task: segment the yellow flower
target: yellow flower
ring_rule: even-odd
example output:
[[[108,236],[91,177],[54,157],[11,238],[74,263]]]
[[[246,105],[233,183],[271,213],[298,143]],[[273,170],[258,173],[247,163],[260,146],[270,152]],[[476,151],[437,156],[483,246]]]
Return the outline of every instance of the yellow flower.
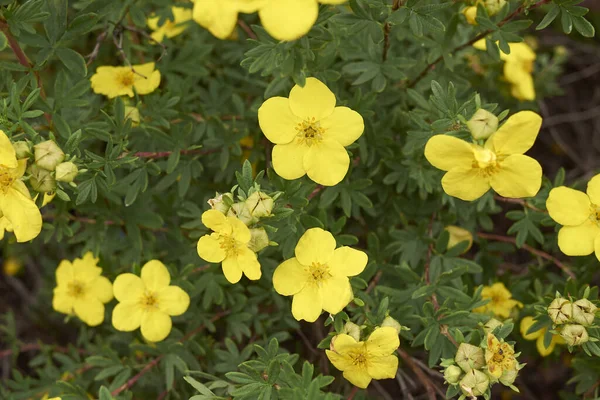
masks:
[[[473,311],[477,313],[491,313],[498,317],[504,318],[508,318],[514,307],[523,307],[522,303],[516,300],[512,299],[512,294],[500,281],[490,286],[484,286],[481,295],[483,300],[490,299],[490,302],[483,306],[474,309]]]
[[[203,259],[209,262],[216,263],[222,262],[222,266],[223,272],[227,280],[231,283],[238,283],[244,273],[251,280],[258,280],[262,276],[261,267],[256,255],[248,246],[251,239],[251,233],[247,226],[240,220],[233,216],[226,216],[218,210],[208,210],[202,214],[202,220],[203,224],[214,231],[212,234],[201,237],[197,244],[197,251],[199,256]]]
[[[21,270],[22,266],[22,265],[21,261],[13,257],[10,257],[6,258],[3,264],[3,270],[4,274],[10,276],[14,276]]]
[[[182,315],[188,308],[190,301],[188,294],[179,287],[170,285],[170,274],[166,267],[158,260],[151,260],[142,267],[141,278],[136,275],[129,273],[119,275],[114,282],[114,296],[119,302],[112,313],[112,323],[116,330],[128,332],[133,331],[141,326],[141,332],[144,338],[151,342],[159,342],[166,338],[170,333],[172,326],[171,316]]]
[[[501,342],[492,334],[488,332],[487,341],[487,347],[485,353],[485,358],[490,376],[491,376],[497,379],[501,377],[504,372],[513,371],[517,369],[518,365],[514,356],[515,352],[512,346],[505,342]]]
[[[127,104],[124,109],[125,121],[129,118],[132,122],[132,127],[134,127],[139,126],[140,122],[140,113],[138,108],[133,106],[128,106]]]
[[[17,160],[15,151],[9,139],[4,132],[0,130],[0,215],[4,221],[0,223],[3,238],[4,230],[13,231],[16,237],[18,242],[25,242],[33,239],[39,235],[42,227],[42,219],[40,211],[31,197],[29,191],[21,179],[25,171],[27,163],[27,159]]]
[[[533,317],[529,316],[525,316],[522,320],[520,324],[520,330],[523,337],[527,340],[536,340],[536,346],[538,351],[541,356],[545,357],[551,354],[554,350],[557,344],[565,344],[564,339],[559,335],[552,335],[552,339],[549,347],[545,347],[544,342],[544,337],[547,329],[543,328],[535,332],[527,334],[527,332],[532,325],[536,322]]]
[[[307,78],[305,87],[301,87],[297,85],[291,90],[289,98],[273,97],[264,102],[258,111],[259,124],[266,137],[275,144],[272,155],[273,166],[276,173],[285,179],[296,179],[308,174],[309,178],[322,185],[333,186],[340,182],[348,171],[350,160],[347,152],[344,147],[350,145],[362,135],[364,128],[364,122],[361,115],[347,107],[336,107],[336,96],[320,81],[314,78]]]
[[[376,328],[366,341],[358,342],[349,335],[341,334],[334,337],[331,342],[331,350],[326,350],[326,355],[334,366],[343,373],[344,378],[359,388],[366,388],[373,379],[389,379],[395,377],[398,367],[398,358],[392,354],[400,345],[399,338],[396,330],[390,326],[382,328]]]
[[[546,204],[550,217],[559,224],[563,225],[558,234],[558,244],[561,251],[565,254],[571,256],[583,256],[591,254],[595,251],[596,256],[600,261],[600,174],[595,176],[587,184],[587,194],[580,191],[562,186],[552,189],[547,200]]]
[[[104,304],[109,302],[113,297],[112,285],[106,277],[101,276],[102,268],[97,266],[99,259],[94,257],[91,252],[87,252],[82,258],[76,258],[73,262],[62,260],[56,271],[57,286],[54,290],[53,303],[53,309],[58,312],[70,315],[74,314],[89,326],[97,326],[103,322],[105,310]]]
[[[473,236],[470,231],[460,227],[451,225],[445,227],[445,229],[449,234],[449,238],[447,248],[450,249],[454,247],[458,244],[464,241],[468,241],[468,247],[462,252],[465,253],[472,247],[473,241]]]
[[[470,6],[465,8],[462,12],[466,19],[469,25],[477,25],[476,19],[477,15],[477,7],[475,6]]]
[[[238,18],[238,13],[252,13],[257,11],[269,0],[196,0],[193,9],[193,19],[217,38],[224,40],[228,38],[233,34]]]
[[[530,101],[535,100],[535,91],[532,73],[533,71],[533,64],[536,58],[536,54],[530,46],[523,42],[518,43],[509,43],[510,51],[510,55],[500,51],[500,56],[501,60],[505,61],[504,68],[504,78],[512,85],[511,90],[512,95],[519,100],[526,101]],[[480,50],[486,50],[486,44],[485,39],[481,39],[472,46]]]
[[[542,117],[531,111],[521,111],[512,116],[493,134],[489,137],[483,146],[465,141],[449,135],[436,135],[429,139],[425,147],[425,157],[436,168],[447,171],[442,180],[442,187],[447,194],[467,201],[477,200],[491,188],[504,197],[515,198],[531,197],[536,195],[541,186],[542,170],[540,164],[534,159],[523,154],[532,147],[542,123]]]
[[[273,277],[274,288],[280,294],[286,296],[293,296],[292,313],[295,319],[315,322],[323,310],[332,314],[338,314],[353,298],[353,293],[348,277],[360,274],[364,269],[368,260],[366,253],[344,246],[336,249],[336,242],[332,234],[319,228],[313,228],[307,230],[297,243],[295,250],[295,257],[285,261],[276,268]]]
[[[105,66],[98,67],[95,74],[90,78],[93,91],[98,94],[103,94],[110,98],[126,95],[130,97],[134,97],[134,90],[139,95],[143,95],[151,93],[160,85],[161,77],[160,72],[155,69],[155,63],[151,62],[145,64],[119,67]]]
[[[164,37],[171,38],[177,36],[187,29],[186,22],[192,19],[192,10],[188,8],[176,7],[172,7],[171,9],[173,16],[173,20],[166,19],[161,26],[158,25],[160,17],[154,17],[148,18],[147,22],[148,26],[153,32],[150,36],[157,42],[162,42]]]

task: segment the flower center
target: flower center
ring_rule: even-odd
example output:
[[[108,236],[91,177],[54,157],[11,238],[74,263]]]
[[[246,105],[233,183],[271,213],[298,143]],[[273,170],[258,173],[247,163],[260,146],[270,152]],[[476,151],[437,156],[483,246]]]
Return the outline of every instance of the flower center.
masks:
[[[146,311],[150,311],[154,309],[158,308],[158,299],[156,293],[151,291],[146,291],[142,296],[140,300],[141,305]]]
[[[600,207],[594,204],[591,204],[590,209],[590,214],[589,219],[600,227]]]
[[[297,134],[300,143],[304,143],[308,146],[321,142],[323,139],[323,134],[325,133],[325,129],[320,126],[320,122],[316,121],[317,120],[313,117],[302,122],[297,124],[295,128],[298,133]]]
[[[367,362],[367,358],[366,354],[362,351],[358,350],[357,350],[350,352],[348,355],[351,360],[352,364],[359,367],[366,367]]]
[[[81,282],[77,280],[72,280],[74,281],[69,282],[67,286],[67,292],[69,296],[78,298],[82,297],[85,293],[85,285]]]
[[[317,285],[320,286],[327,280],[332,276],[327,265],[320,264],[320,263],[313,262],[308,268],[308,271],[312,278],[312,282]]]
[[[526,72],[531,73],[533,72],[533,61],[525,61],[523,62],[522,63],[522,67]]]
[[[129,70],[121,72],[117,78],[117,80],[122,87],[129,87],[133,86],[134,80],[134,73],[132,70]]]
[[[8,189],[13,184],[15,180],[14,176],[10,172],[8,168],[1,166],[0,167],[0,192],[5,193]]]
[[[225,250],[227,256],[235,256],[237,253],[237,247],[238,249],[237,241],[235,238],[229,235],[221,235],[219,238],[219,243],[221,248]]]

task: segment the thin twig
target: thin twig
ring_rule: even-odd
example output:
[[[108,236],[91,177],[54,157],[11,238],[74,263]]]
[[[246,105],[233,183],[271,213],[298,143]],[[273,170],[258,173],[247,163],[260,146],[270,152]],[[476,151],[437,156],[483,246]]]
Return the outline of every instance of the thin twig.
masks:
[[[157,159],[169,157],[174,151],[164,151],[162,152],[137,152],[133,154],[134,157],[152,159]],[[180,155],[206,155],[215,153],[220,151],[223,149],[211,149],[207,150],[197,149],[190,150],[180,150]],[[124,157],[128,153],[125,153],[118,158]]]
[[[369,284],[365,292],[367,294],[371,292],[376,286],[381,278],[383,271],[379,270],[376,274],[372,279]]]
[[[571,278],[576,280],[576,276],[571,269],[555,257],[541,250],[532,247],[524,243],[521,248],[535,255],[552,262]],[[516,239],[511,237],[487,233],[480,232],[477,233],[478,237],[489,240],[499,241],[514,244],[516,247]]]
[[[411,356],[402,349],[398,347],[397,352],[404,361],[413,371],[423,386],[426,390],[428,398],[431,400],[436,400],[436,394],[435,385],[431,381],[427,375],[414,363]]]
[[[256,40],[257,38],[257,36],[251,28],[242,20],[238,20],[237,24],[241,27],[248,36],[250,38]]]
[[[544,119],[544,127],[547,128],[557,125],[567,123],[578,122],[590,119],[598,118],[600,114],[600,105],[599,105],[584,111],[568,113],[561,114],[549,116]]]
[[[390,46],[390,39],[391,25],[388,21],[384,25],[384,42],[382,58],[382,59],[384,63],[387,59],[388,53]],[[392,6],[391,11],[392,13],[399,9],[400,5],[400,0],[394,0]]]
[[[543,213],[547,213],[547,211],[545,210],[540,209],[526,202],[526,201],[522,199],[510,198],[506,198],[495,194],[494,199],[501,202],[513,204],[517,204],[535,211]]]
[[[358,392],[359,388],[355,386],[352,390],[347,399],[348,400],[353,400],[355,396]]]

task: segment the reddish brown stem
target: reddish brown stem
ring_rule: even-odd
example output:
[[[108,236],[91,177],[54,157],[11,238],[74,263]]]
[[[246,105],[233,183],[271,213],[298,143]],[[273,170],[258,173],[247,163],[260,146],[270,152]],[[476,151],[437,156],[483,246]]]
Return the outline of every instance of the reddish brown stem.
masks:
[[[251,28],[242,20],[238,20],[238,24],[244,31],[248,36],[250,38],[256,40],[257,38],[257,36]]]
[[[174,152],[172,151],[164,151],[162,152],[137,152],[132,155],[139,158],[158,159],[168,157]],[[180,150],[180,154],[185,155],[193,154],[194,155],[203,155],[212,154],[221,151],[221,149],[213,149],[207,150],[195,149],[190,150]]]
[[[353,400],[356,395],[358,392],[359,388],[355,386],[350,393],[347,399],[348,400]]]
[[[412,357],[402,349],[400,348],[396,351],[403,360],[415,374],[425,389],[429,400],[436,400],[436,393],[435,386],[427,376],[416,364],[412,359]]]
[[[528,203],[524,200],[523,199],[507,198],[498,195],[494,195],[494,199],[501,202],[512,204],[517,204],[535,211],[543,213],[547,213],[547,211],[545,210],[540,209]]]

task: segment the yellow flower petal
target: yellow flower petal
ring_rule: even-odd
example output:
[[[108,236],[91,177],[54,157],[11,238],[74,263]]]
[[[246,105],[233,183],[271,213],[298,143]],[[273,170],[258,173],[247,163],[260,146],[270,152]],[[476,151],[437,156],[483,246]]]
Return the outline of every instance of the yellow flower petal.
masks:
[[[368,352],[370,356],[380,357],[389,355],[397,350],[400,344],[398,333],[394,327],[378,327],[371,334],[366,342]]]
[[[67,260],[62,260],[59,265],[55,273],[56,276],[57,286],[65,286],[74,279],[74,273],[73,266],[71,262]]]
[[[99,325],[103,322],[104,318],[104,306],[98,299],[91,297],[87,296],[82,298],[78,298],[73,305],[75,315],[89,326],[95,326]]]
[[[323,265],[327,264],[333,256],[336,245],[335,239],[331,233],[320,228],[311,228],[306,231],[299,240],[295,248],[295,255],[299,263],[305,266],[309,266],[314,263],[319,263]]]
[[[493,142],[493,150],[499,155],[523,154],[532,147],[536,139],[542,124],[542,117],[531,111],[521,111],[511,116],[488,140]]]
[[[146,289],[144,283],[139,276],[129,273],[125,273],[118,276],[113,283],[113,292],[116,299],[121,302],[136,302],[142,296]]]
[[[388,355],[384,356],[376,357],[369,359],[367,366],[367,371],[370,376],[374,379],[388,379],[395,378],[398,368],[398,358],[393,355]]]
[[[597,258],[600,262],[600,235],[597,235],[594,241],[594,251]]]
[[[332,276],[332,277],[323,281],[320,289],[322,300],[322,309],[331,314],[336,314],[342,311],[349,303],[353,297],[352,289],[348,278],[344,276]]]
[[[593,178],[588,182],[587,189],[587,196],[588,194],[590,200],[593,204],[600,205],[600,174],[593,176]]]
[[[490,177],[490,185],[496,192],[502,196],[510,198],[515,198],[532,197],[536,195],[541,187],[542,175],[542,169],[540,164],[533,158],[519,154],[514,154],[509,156],[500,163],[499,170]]]
[[[206,211],[202,214],[202,222],[205,226],[214,231],[220,233],[230,235],[232,230],[231,224],[225,215],[219,211],[214,209]]]
[[[297,39],[308,33],[316,21],[318,16],[318,4],[317,0],[278,0],[270,2],[259,10],[259,15],[263,26],[271,36],[279,40],[284,40],[289,41]]]
[[[364,390],[370,383],[372,379],[368,373],[366,368],[353,367],[353,368],[345,370],[343,373],[344,378],[354,385]]]
[[[92,89],[96,93],[105,95],[110,98],[126,95],[130,97],[134,97],[133,85],[123,85],[119,78],[127,74],[131,71],[131,67],[122,67],[102,66],[97,68],[95,74],[90,79]]]
[[[7,168],[17,168],[18,164],[15,151],[10,140],[4,132],[4,131],[0,130],[0,165],[1,165]]]
[[[246,247],[239,250],[237,259],[240,267],[242,271],[247,278],[251,280],[257,280],[261,278],[262,273],[260,264],[257,259],[257,255],[253,251]]]
[[[222,263],[222,269],[225,277],[230,283],[234,284],[240,281],[243,271],[238,261],[237,257],[227,257]]]
[[[113,290],[111,282],[105,277],[99,276],[93,281],[89,284],[87,289],[90,296],[97,299],[102,303],[106,303],[110,302],[113,298]]]
[[[288,98],[280,97],[272,97],[265,101],[258,110],[258,117],[260,128],[269,141],[276,144],[285,144],[289,143],[295,138],[298,133],[296,129],[298,124],[302,122],[302,119],[294,115],[290,107]]]
[[[38,236],[41,231],[42,225],[42,218],[40,212],[34,201],[24,195],[19,190],[15,189],[14,183],[4,194],[0,194],[0,210],[12,225],[14,233],[18,242],[26,242],[31,240]],[[22,184],[24,182],[16,181]]]
[[[346,334],[340,334],[333,337],[331,343],[331,344],[335,352],[340,354],[344,354],[351,350],[356,348],[358,346],[363,346],[360,344],[351,336]],[[341,370],[343,369],[336,367]]]
[[[529,329],[535,322],[534,318],[530,316],[526,316],[521,320],[520,327],[520,331],[523,337],[527,340],[534,340],[541,336],[543,337],[545,330],[543,329],[533,332],[528,334],[527,332]]]
[[[58,287],[54,289],[54,293],[53,297],[52,306],[55,311],[65,314],[71,314],[73,311],[74,297],[68,295],[66,288]]]
[[[301,87],[296,84],[292,89],[289,96],[289,104],[293,114],[301,118],[320,121],[329,116],[334,112],[336,101],[335,96],[327,86],[316,78],[307,78],[305,86]],[[298,4],[308,1],[306,0],[300,0]],[[298,0],[281,0],[285,2]],[[312,2],[317,3],[313,0],[307,0]],[[293,18],[297,17],[292,14]]]
[[[536,55],[532,48],[524,42],[520,42],[518,43],[509,43],[510,52],[511,53],[507,54],[501,51],[500,54],[501,59],[510,62],[519,62],[532,61],[536,59]]]
[[[331,363],[335,366],[334,367],[341,371],[348,369],[353,367],[353,359],[346,355],[337,353],[336,351],[326,350],[326,354]]]
[[[292,314],[297,321],[304,320],[308,322],[316,322],[322,311],[322,300],[321,293],[316,285],[306,285],[301,291],[294,295],[292,303]]]
[[[504,66],[504,78],[512,84],[511,91],[512,96],[519,100],[526,101],[530,101],[535,100],[536,94],[534,84],[533,75],[527,70],[524,67],[521,63],[506,62]]]
[[[283,262],[277,267],[273,275],[273,285],[277,293],[286,296],[294,295],[303,289],[306,284],[309,277],[309,274],[305,267],[299,263],[297,259],[294,257]]]
[[[545,205],[551,218],[559,224],[569,226],[576,226],[581,224],[589,218],[590,214],[590,207],[591,205],[589,197],[585,193],[567,187],[561,186],[551,190]]]
[[[489,180],[480,175],[478,169],[471,168],[467,169],[458,168],[450,171],[445,174],[441,181],[443,189],[448,195],[453,196],[466,201],[472,201],[477,199],[484,195],[490,188]]]
[[[283,178],[289,180],[297,179],[305,175],[306,171],[304,167],[304,158],[309,149],[309,147],[294,140],[288,144],[282,145],[275,145],[272,152],[272,161],[273,167],[276,173]]]
[[[537,339],[536,343],[536,347],[539,353],[542,357],[545,357],[549,355],[553,352],[556,345],[556,343],[553,338],[550,343],[549,347],[546,348],[544,345],[544,335],[542,335]]]
[[[321,127],[325,129],[325,137],[337,141],[343,146],[348,146],[353,143],[363,134],[364,128],[364,121],[361,115],[357,112],[347,107],[335,107],[333,113],[321,121]]]
[[[224,249],[220,245],[217,234],[210,235],[205,235],[200,238],[197,244],[197,252],[199,256],[207,262],[216,263],[222,262],[226,257],[226,253]]]
[[[319,0],[320,3],[325,4],[336,5],[345,3],[349,0]]]
[[[134,331],[140,327],[143,313],[143,310],[138,303],[123,303],[123,302],[116,305],[112,314],[112,324],[116,330],[127,332]]]
[[[169,334],[172,328],[172,321],[169,315],[161,311],[155,311],[151,312],[146,312],[142,315],[141,322],[141,332],[143,337],[150,342],[158,342],[164,340]]]
[[[143,95],[148,94],[154,91],[160,84],[161,79],[161,75],[159,71],[154,69],[156,64],[153,62],[140,65],[134,65],[133,67],[135,71],[134,78],[134,83],[133,85],[138,95]]]
[[[328,263],[332,275],[347,276],[355,276],[361,273],[365,268],[368,261],[367,253],[345,246],[339,248],[335,249],[333,256]]]
[[[238,9],[235,3],[231,1],[225,0],[216,1],[212,0],[196,0],[193,9],[193,19],[204,28],[209,30],[214,36],[222,40],[227,39],[234,32],[238,17]]]
[[[595,248],[594,244],[596,239],[600,233],[600,228],[593,222],[589,220],[578,226],[565,226],[561,228],[558,234],[558,244],[561,251],[565,254],[571,256],[583,256],[591,254]]]
[[[304,158],[304,168],[310,179],[319,184],[326,186],[333,186],[342,181],[348,171],[350,163],[350,159],[347,152],[343,146],[336,141],[330,139],[326,139],[321,142],[310,146]]]
[[[157,300],[160,310],[171,316],[175,316],[182,315],[188,309],[190,302],[190,297],[184,290],[176,286],[169,286],[159,290],[157,294]]]
[[[141,270],[141,278],[147,290],[158,291],[169,286],[170,282],[170,275],[168,270],[163,263],[158,260],[151,260],[144,265]]]
[[[475,159],[474,156],[473,146],[465,141],[448,135],[436,135],[429,139],[425,147],[424,155],[433,166],[439,169],[446,171],[457,168],[471,168]]]
[[[251,237],[251,233],[248,227],[239,219],[235,217],[229,216],[231,217],[227,217],[228,222],[232,229],[232,233],[231,234],[234,239],[241,243],[246,244],[250,241]]]

